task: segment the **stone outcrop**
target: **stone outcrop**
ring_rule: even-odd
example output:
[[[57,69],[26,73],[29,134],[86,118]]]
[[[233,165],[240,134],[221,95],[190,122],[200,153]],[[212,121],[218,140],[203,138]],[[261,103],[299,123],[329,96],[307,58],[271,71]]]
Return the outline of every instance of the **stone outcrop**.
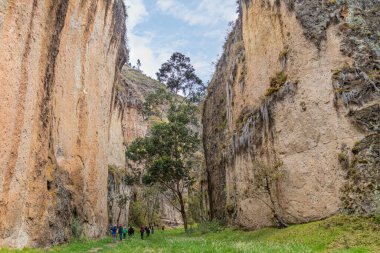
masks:
[[[121,121],[117,119],[118,109],[114,106],[115,88],[117,84],[119,71],[126,60],[125,37],[125,7],[121,0],[106,0],[86,1],[74,0],[20,1],[0,0],[0,207],[0,246],[22,247],[27,246],[43,246],[65,242],[76,233],[89,237],[100,237],[108,231],[107,206],[107,168],[110,163],[124,164],[124,155],[120,153],[120,143],[114,142],[121,133]]]
[[[208,94],[203,111],[204,145],[207,168],[211,215],[230,224],[249,228],[307,222],[324,218],[341,211],[364,214],[379,213],[379,177],[380,165],[378,159],[380,82],[379,75],[380,59],[378,14],[380,7],[379,1],[241,0],[239,6],[240,15],[224,47],[224,52],[216,67],[216,71],[208,89]]]
[[[111,131],[109,135],[114,137],[111,142],[117,147],[116,153],[110,152],[109,159],[108,172],[108,194],[107,196],[109,220],[109,224],[128,224],[129,211],[132,192],[132,186],[134,182],[133,173],[127,163],[125,156],[125,150],[127,145],[137,138],[145,135],[148,127],[142,113],[142,106],[144,98],[140,91],[138,86],[134,83],[128,80],[134,77],[145,77],[144,74],[125,66],[120,74],[120,79],[115,88],[115,98],[114,105],[117,109],[113,115],[115,127],[119,132]],[[157,83],[153,83],[153,88]]]

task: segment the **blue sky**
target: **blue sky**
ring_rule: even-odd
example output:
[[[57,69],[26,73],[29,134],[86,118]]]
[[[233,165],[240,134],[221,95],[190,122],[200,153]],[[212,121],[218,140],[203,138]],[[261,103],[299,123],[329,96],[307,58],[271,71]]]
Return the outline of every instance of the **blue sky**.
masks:
[[[235,0],[124,0],[128,9],[128,42],[130,50],[130,60],[133,65],[136,65],[137,59],[141,60],[143,73],[155,78],[155,74],[158,70],[162,63],[166,62],[173,52],[181,52],[190,57],[198,75],[206,82],[210,80],[214,68],[212,63],[217,61],[218,56],[221,52],[225,37],[227,33],[228,23],[236,19],[236,8]]]

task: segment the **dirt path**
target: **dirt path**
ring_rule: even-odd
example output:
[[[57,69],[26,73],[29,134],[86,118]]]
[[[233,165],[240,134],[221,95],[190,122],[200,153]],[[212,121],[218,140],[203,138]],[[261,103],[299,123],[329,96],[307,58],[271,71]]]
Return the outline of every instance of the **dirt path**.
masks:
[[[94,253],[99,252],[105,249],[104,247],[95,247],[97,248],[93,248],[87,251],[89,253]],[[104,246],[107,248],[114,248],[121,242],[118,242],[114,243],[109,243]]]
[[[89,253],[93,253],[101,251],[103,248],[97,247],[99,248],[94,248],[88,251]]]

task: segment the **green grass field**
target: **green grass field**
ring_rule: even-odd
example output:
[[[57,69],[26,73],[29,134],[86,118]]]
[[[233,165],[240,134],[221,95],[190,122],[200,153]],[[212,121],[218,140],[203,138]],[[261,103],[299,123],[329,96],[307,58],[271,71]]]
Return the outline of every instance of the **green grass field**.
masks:
[[[86,240],[71,243],[67,245],[58,246],[48,250],[35,250],[25,249],[21,251],[2,249],[0,253],[11,252],[26,252],[30,253],[49,252],[60,252],[64,253],[79,252],[111,252],[115,253],[124,252],[150,252],[163,252],[161,253],[173,252],[177,253],[182,252],[254,252],[262,253],[268,252],[289,252],[293,253],[322,252],[380,252],[380,224],[374,219],[370,219],[342,216],[337,216],[324,221],[315,222],[307,224],[292,226],[288,228],[280,230],[273,228],[262,229],[254,232],[247,232],[230,229],[225,229],[219,232],[213,232],[203,233],[203,230],[196,229],[189,235],[185,234],[181,229],[158,231],[148,239],[144,240],[140,239],[138,233],[134,238],[118,243],[114,244],[110,238],[97,241]]]

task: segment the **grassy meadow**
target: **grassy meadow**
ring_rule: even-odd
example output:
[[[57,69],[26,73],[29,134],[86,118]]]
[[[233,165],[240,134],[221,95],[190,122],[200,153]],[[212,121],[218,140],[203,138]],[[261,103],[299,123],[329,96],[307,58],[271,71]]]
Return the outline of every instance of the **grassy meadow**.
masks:
[[[64,253],[79,252],[108,252],[117,253],[125,252],[138,253],[199,252],[244,252],[271,253],[276,252],[283,253],[287,252],[291,253],[324,252],[350,252],[354,253],[375,252],[380,252],[380,222],[375,219],[351,217],[345,216],[338,216],[326,220],[300,225],[295,225],[285,229],[268,228],[250,232],[232,229],[220,229],[216,232],[206,227],[192,228],[188,234],[184,233],[182,229],[177,229],[162,231],[157,231],[146,240],[141,240],[138,234],[122,242],[112,243],[111,237],[96,241],[88,240],[83,240],[64,245],[59,246],[49,249],[36,249],[12,250],[4,249],[0,250],[1,253],[16,252],[38,253],[43,252],[60,252]]]

